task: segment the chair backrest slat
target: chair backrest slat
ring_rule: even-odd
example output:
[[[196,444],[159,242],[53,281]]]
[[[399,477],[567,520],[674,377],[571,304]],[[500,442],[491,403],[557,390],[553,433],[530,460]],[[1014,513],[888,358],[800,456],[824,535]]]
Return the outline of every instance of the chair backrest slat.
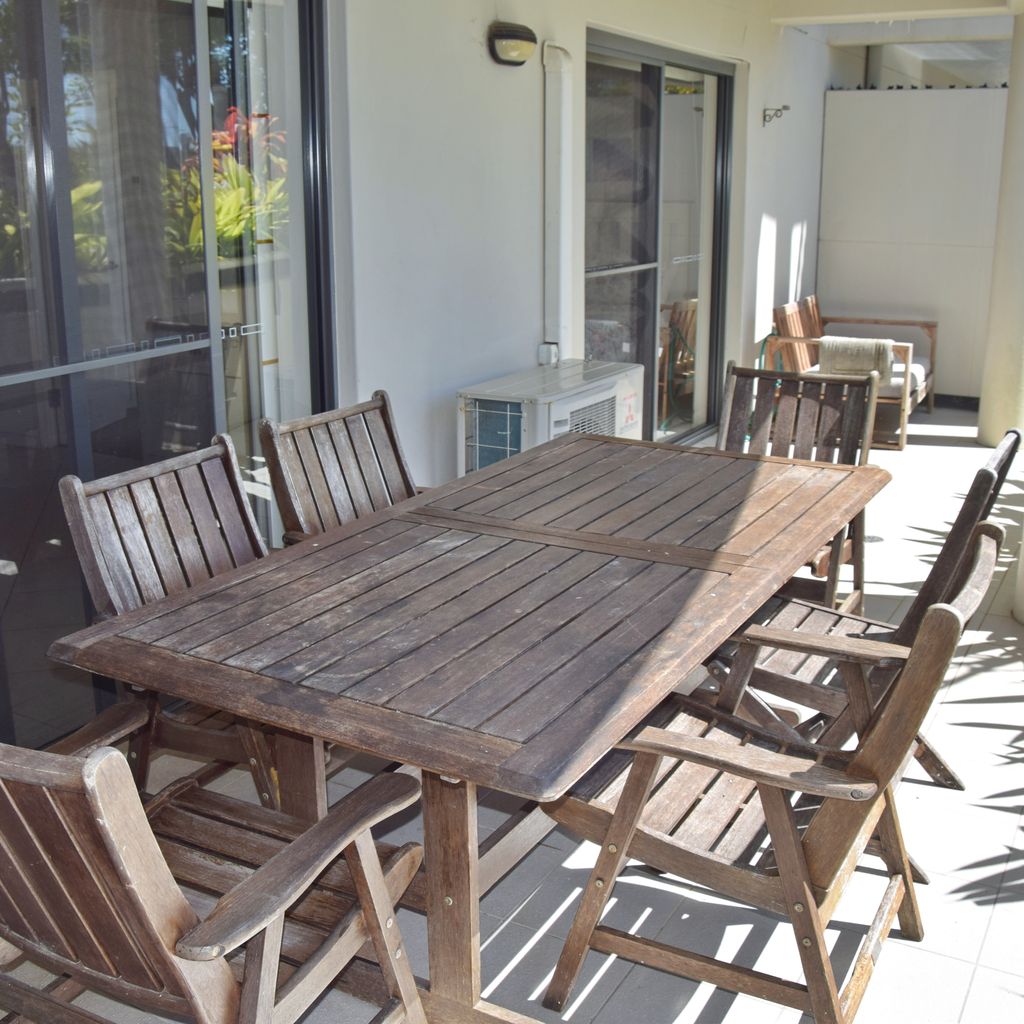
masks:
[[[719,447],[725,450],[843,464],[863,464],[867,458],[877,396],[877,374],[855,377],[789,373],[738,367],[730,362],[727,372],[723,417],[719,435]]]
[[[799,315],[802,331],[801,337],[812,338],[821,337],[824,333],[820,310],[816,295],[810,295],[798,302],[799,310]]]
[[[59,488],[76,550],[97,612],[106,615],[117,614],[184,589],[217,574],[261,557],[266,551],[242,483],[230,438],[220,434],[209,448],[86,484],[74,477],[64,477]]]
[[[336,455],[340,471],[345,481],[350,501],[356,518],[369,514],[374,510],[372,500],[363,476],[363,470],[350,430],[349,420],[358,420],[358,415],[341,417],[326,424]]]
[[[161,586],[164,593],[172,593],[187,588],[187,583],[179,556],[153,480],[144,480],[131,485],[130,490],[153,562],[161,580]]]
[[[260,436],[285,531],[314,534],[390,506],[415,495],[415,487],[399,443],[387,394],[378,390],[369,402],[280,424],[264,420],[260,423]]]

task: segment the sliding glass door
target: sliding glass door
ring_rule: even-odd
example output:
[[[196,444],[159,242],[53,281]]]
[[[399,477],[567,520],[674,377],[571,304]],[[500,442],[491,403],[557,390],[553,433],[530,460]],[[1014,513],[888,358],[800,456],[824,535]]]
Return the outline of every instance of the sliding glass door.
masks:
[[[96,700],[90,679],[51,666],[44,654],[51,639],[85,624],[89,612],[56,490],[60,475],[71,472],[88,480],[203,446],[217,430],[232,432],[257,509],[269,524],[268,490],[254,434],[259,415],[293,416],[310,410],[301,181],[301,112],[295,72],[299,50],[294,5],[280,0],[0,0],[0,522],[0,738],[28,745],[42,744],[92,716]]]
[[[585,356],[589,359],[638,362],[645,366],[645,436],[662,439],[693,433],[713,422],[715,407],[712,386],[720,346],[725,274],[724,225],[727,209],[729,116],[729,79],[719,71],[693,70],[656,55],[631,57],[606,44],[588,55],[587,71],[585,276]]]

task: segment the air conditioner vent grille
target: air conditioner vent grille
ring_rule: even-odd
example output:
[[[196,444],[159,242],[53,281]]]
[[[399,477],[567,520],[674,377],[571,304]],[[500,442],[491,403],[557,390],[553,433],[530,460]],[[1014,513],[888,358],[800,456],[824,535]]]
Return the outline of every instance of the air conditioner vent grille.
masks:
[[[616,429],[616,400],[614,396],[570,411],[569,431],[575,432],[614,436]]]

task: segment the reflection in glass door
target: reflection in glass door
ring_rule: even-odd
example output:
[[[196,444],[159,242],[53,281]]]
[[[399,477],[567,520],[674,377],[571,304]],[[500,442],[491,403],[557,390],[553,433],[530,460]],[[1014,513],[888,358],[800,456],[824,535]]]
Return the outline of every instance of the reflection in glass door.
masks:
[[[697,431],[710,421],[712,365],[721,344],[721,298],[724,285],[724,224],[727,182],[728,112],[721,104],[723,75],[689,70],[661,60],[627,59],[617,54],[590,53],[587,65],[585,279],[585,357],[594,359],[643,363],[645,370],[645,436],[660,439]]]
[[[299,85],[283,72],[298,67],[294,5],[278,0],[259,2],[163,0],[0,0],[0,485],[0,739],[39,746],[92,716],[96,699],[89,678],[50,665],[44,654],[51,640],[83,625],[90,615],[57,493],[57,480],[67,472],[91,479],[203,446],[216,431],[230,429],[242,454],[248,482],[267,522],[266,481],[252,441],[261,414],[292,416],[310,411],[302,216]]]

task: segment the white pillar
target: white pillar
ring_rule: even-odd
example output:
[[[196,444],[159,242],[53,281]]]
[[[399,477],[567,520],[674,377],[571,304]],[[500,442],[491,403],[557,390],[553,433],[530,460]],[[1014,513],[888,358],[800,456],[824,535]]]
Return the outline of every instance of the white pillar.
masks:
[[[997,221],[987,343],[981,392],[979,419],[979,441],[994,446],[1008,427],[1024,425],[1024,186],[1024,17],[1019,12],[1014,19],[1011,65]]]
[[[987,342],[979,414],[979,441],[994,446],[1008,427],[1024,425],[1024,186],[1024,14],[1018,12],[1014,18],[1011,64],[997,220]],[[1024,623],[1024,559],[1018,555],[1013,611],[1014,618]],[[1021,478],[1021,468],[1015,467],[1014,477]]]

